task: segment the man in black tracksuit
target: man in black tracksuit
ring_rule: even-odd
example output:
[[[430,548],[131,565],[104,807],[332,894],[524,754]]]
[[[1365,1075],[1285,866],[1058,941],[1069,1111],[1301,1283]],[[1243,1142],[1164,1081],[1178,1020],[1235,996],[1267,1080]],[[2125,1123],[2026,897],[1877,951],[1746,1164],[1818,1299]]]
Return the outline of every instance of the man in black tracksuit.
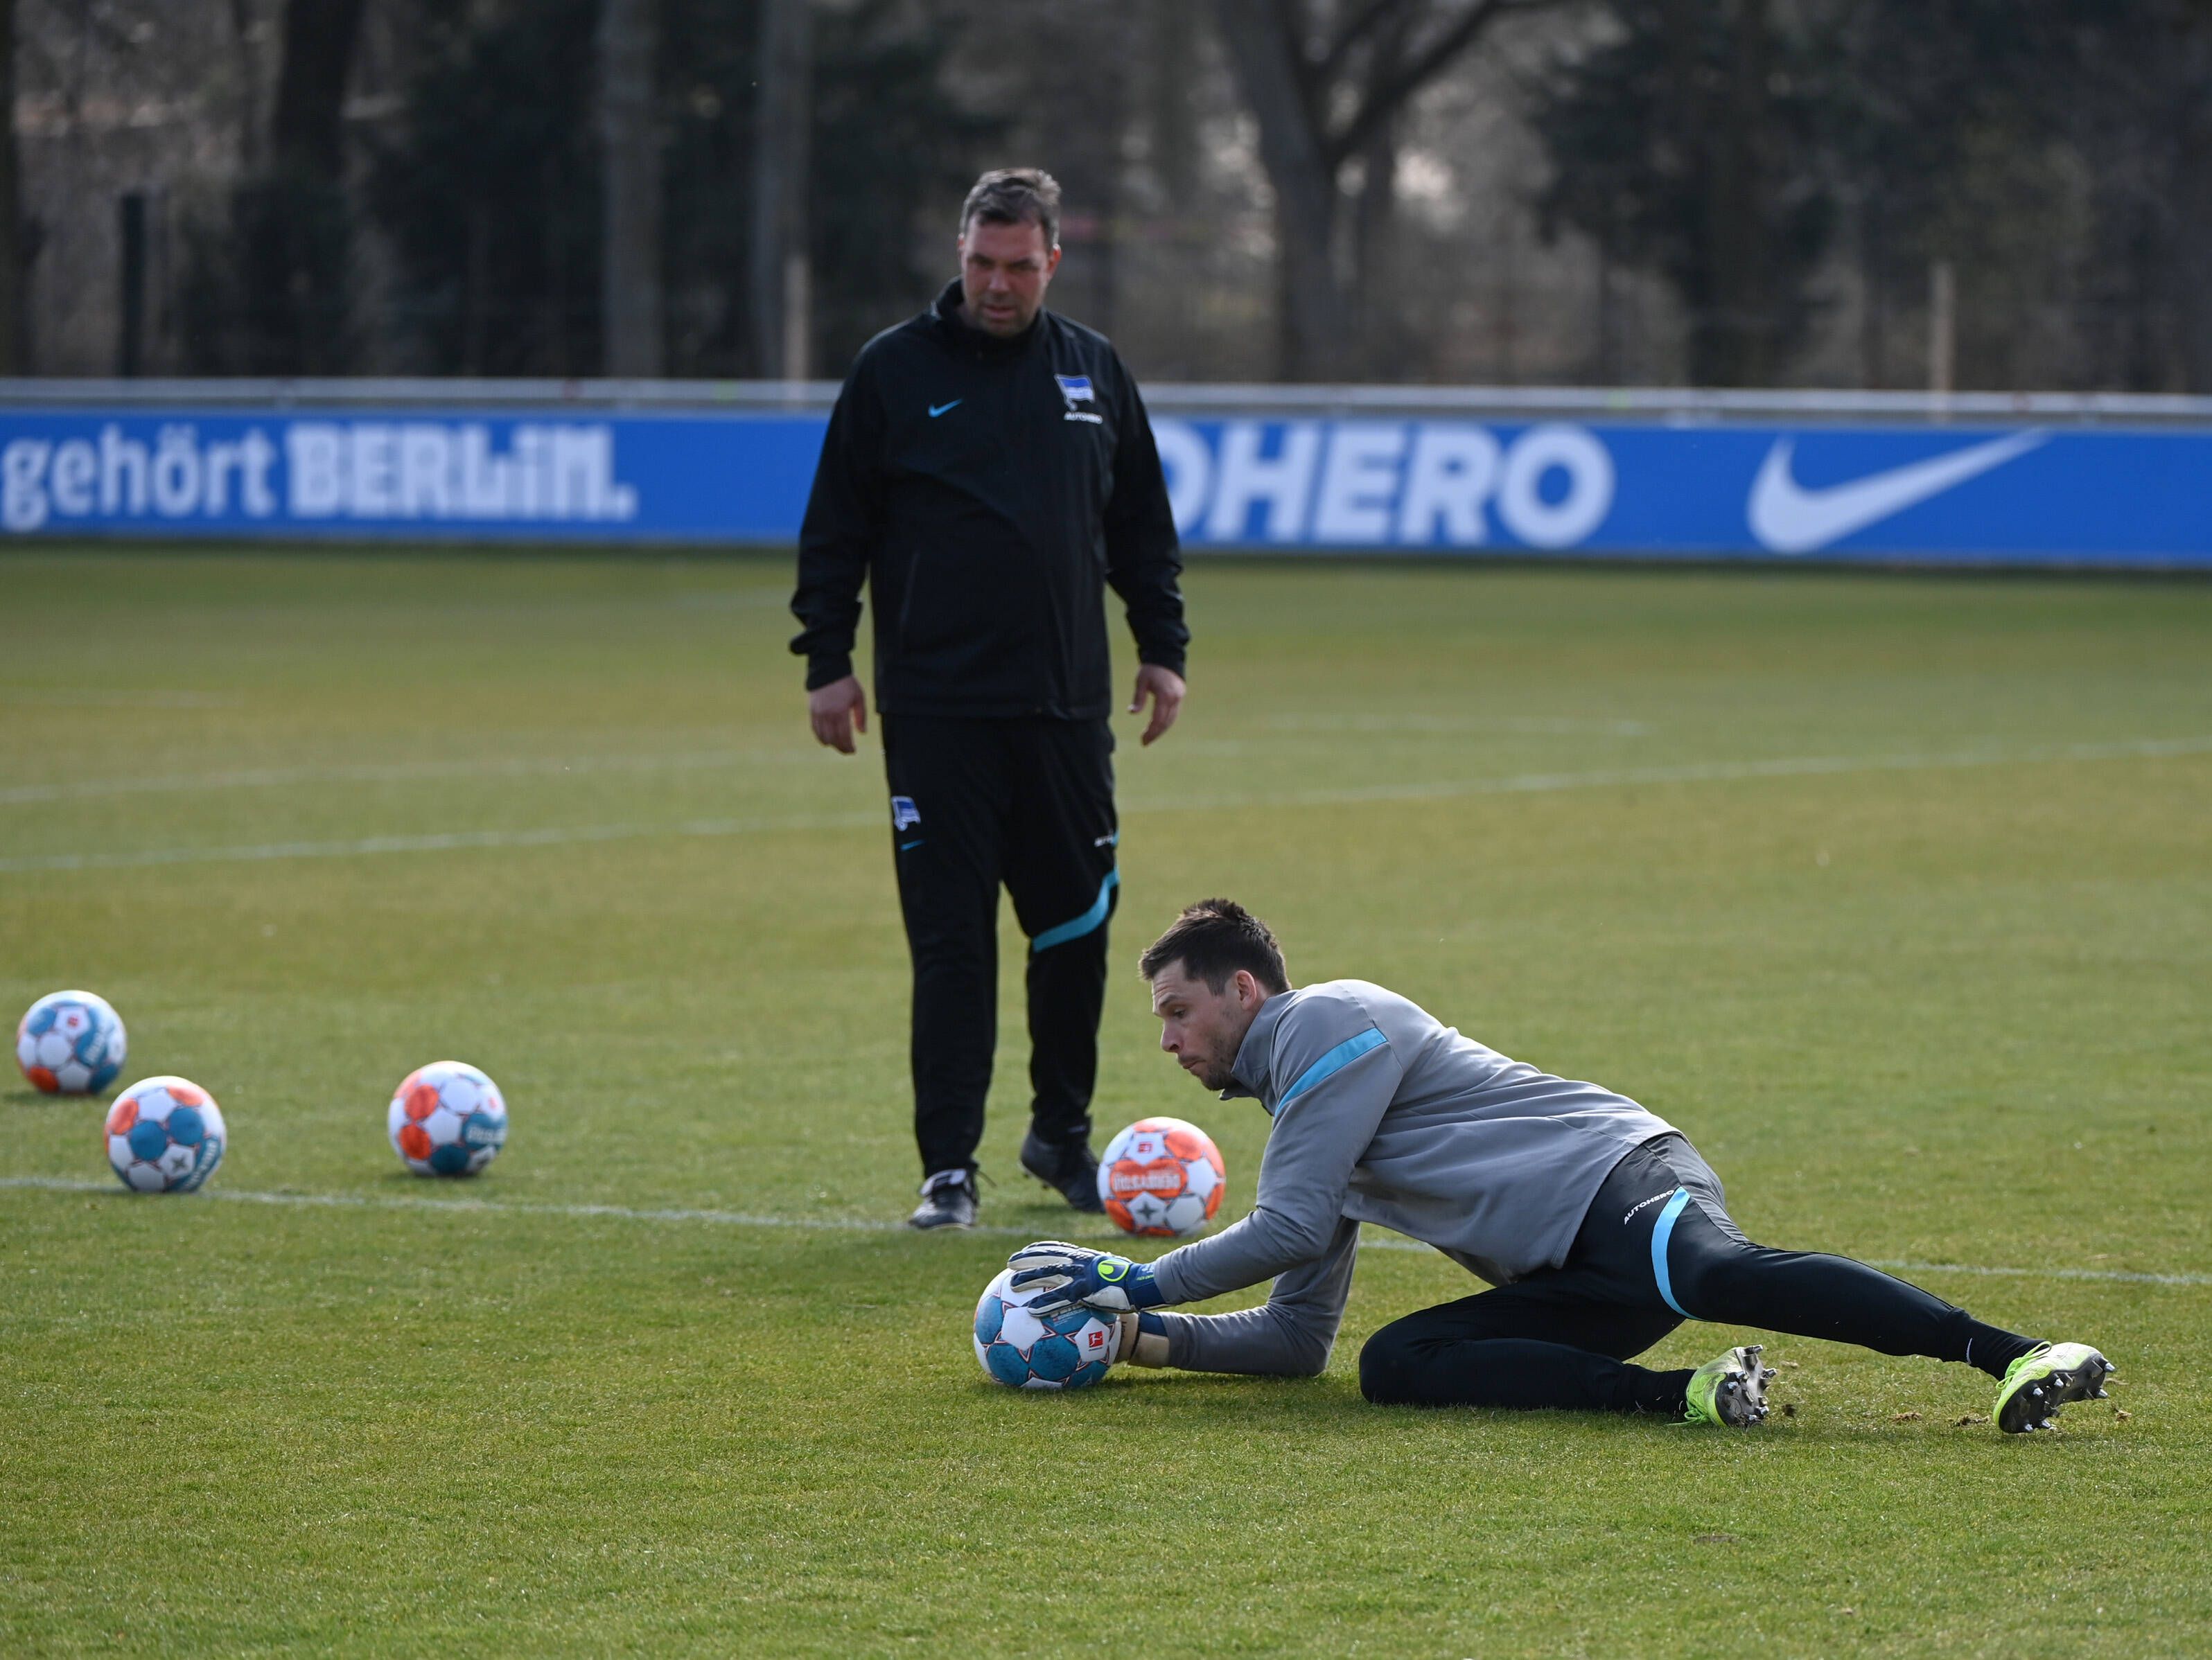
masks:
[[[1026,169],[986,174],[969,197],[962,218],[963,274],[927,312],[872,340],[858,357],[832,415],[802,530],[793,651],[807,657],[810,715],[819,741],[849,754],[866,723],[866,700],[851,663],[864,577],[875,601],[875,663],[899,893],[914,966],[912,1066],[924,1186],[914,1227],[969,1226],[975,1218],[975,1166],[995,1045],[997,890],[1006,885],[1030,946],[1027,976],[1033,1103],[1020,1162],[1082,1209],[1098,1209],[1088,1116],[1118,878],[1104,584],[1122,597],[1141,661],[1132,712],[1152,700],[1146,744],[1172,724],[1182,697],[1185,646],[1178,543],[1157,451],[1136,387],[1105,338],[1041,308],[1056,262],[1058,187],[1046,174]]]

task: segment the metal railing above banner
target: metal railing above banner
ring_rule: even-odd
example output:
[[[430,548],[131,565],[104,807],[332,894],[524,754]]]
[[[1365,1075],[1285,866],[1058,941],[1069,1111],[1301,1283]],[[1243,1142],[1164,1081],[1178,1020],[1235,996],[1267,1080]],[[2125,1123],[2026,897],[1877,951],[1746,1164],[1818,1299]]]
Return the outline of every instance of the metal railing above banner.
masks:
[[[1644,389],[1160,385],[1145,390],[1178,526],[1192,548],[1279,552],[2212,569],[2212,399],[2119,395],[1749,391]],[[0,381],[0,532],[13,537],[778,545],[796,540],[836,385],[828,382],[390,380]],[[1118,441],[1087,417],[1010,443],[1006,465],[1051,465],[1048,445]]]
[[[2024,421],[2066,425],[2212,424],[2212,397],[2162,394],[1718,389],[1626,387],[1147,383],[1142,389],[1148,409],[1179,412],[1365,415],[1382,414],[1695,421],[1947,422]],[[273,379],[0,379],[0,407],[428,408],[473,407],[827,412],[841,388],[836,381],[393,378]]]

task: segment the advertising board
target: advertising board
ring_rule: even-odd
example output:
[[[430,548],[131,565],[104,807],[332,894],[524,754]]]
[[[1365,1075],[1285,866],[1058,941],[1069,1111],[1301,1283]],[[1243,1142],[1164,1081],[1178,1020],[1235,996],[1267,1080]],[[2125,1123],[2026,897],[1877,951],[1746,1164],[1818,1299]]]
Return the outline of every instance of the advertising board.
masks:
[[[1156,408],[1154,425],[1178,524],[1192,548],[1289,552],[2002,564],[2148,568],[2212,566],[2212,426],[1586,419],[1507,415],[1183,413]],[[258,409],[233,402],[157,408],[0,405],[0,531],[10,536],[781,544],[796,539],[827,412],[427,406]]]

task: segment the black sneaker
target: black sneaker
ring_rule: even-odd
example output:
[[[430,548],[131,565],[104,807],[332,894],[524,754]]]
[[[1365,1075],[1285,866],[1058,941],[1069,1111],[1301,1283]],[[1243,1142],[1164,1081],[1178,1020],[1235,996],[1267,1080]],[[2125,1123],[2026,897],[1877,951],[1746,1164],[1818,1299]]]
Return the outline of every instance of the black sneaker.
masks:
[[[1105,1209],[1097,1191],[1097,1161],[1085,1138],[1064,1143],[1048,1142],[1033,1128],[1025,1136],[1018,1158],[1024,1171],[1060,1192],[1073,1209],[1097,1215]]]
[[[978,1200],[974,1178],[966,1171],[941,1172],[929,1178],[921,1187],[922,1202],[908,1219],[908,1226],[919,1230],[973,1227],[977,1219]]]

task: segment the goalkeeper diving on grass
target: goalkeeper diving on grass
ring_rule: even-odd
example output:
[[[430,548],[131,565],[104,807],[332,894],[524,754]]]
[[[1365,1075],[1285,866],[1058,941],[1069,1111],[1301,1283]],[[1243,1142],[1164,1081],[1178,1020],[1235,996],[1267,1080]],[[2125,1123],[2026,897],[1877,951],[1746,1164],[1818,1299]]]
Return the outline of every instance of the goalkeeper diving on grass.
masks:
[[[1325,1367],[1350,1290],[1361,1222],[1376,1223],[1432,1245],[1494,1287],[1399,1318],[1372,1335],[1359,1356],[1361,1390],[1370,1403],[1644,1412],[1715,1427],[1747,1427],[1766,1416],[1759,1346],[1736,1347],[1695,1370],[1650,1369],[1632,1360],[1688,1318],[1756,1328],[1975,1366],[1999,1380],[1994,1421],[2008,1433],[2046,1427],[2063,1402],[2100,1396],[2113,1367],[2094,1347],[2038,1340],[1993,1326],[1914,1286],[1849,1258],[1753,1245],[1728,1215],[1721,1181],[1680,1132],[1627,1096],[1515,1062],[1444,1026],[1409,1000],[1370,983],[1342,979],[1292,990],[1279,945],[1266,925],[1234,902],[1214,899],[1190,906],[1141,958],[1165,1051],[1207,1088],[1259,1100],[1273,1119],[1253,1211],[1230,1227],[1146,1264],[1060,1241],[1030,1245],[1011,1257],[1012,1286],[1040,1314],[1082,1305],[1121,1316],[1121,1357],[1141,1365],[1238,1374],[1313,1375]],[[1268,1301],[1250,1311],[1206,1316],[1161,1312],[1273,1280]]]

